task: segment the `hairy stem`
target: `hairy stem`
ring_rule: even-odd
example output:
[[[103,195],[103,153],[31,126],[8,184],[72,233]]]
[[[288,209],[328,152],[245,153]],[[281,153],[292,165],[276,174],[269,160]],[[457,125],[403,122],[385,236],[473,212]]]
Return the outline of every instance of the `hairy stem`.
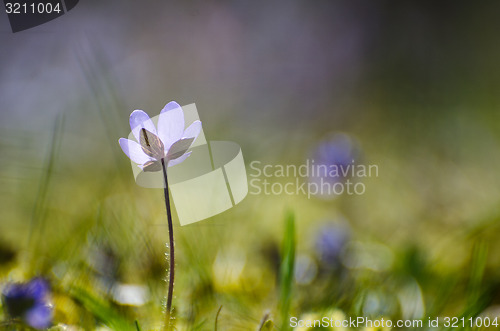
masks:
[[[168,221],[169,243],[169,276],[167,298],[165,317],[165,321],[164,330],[171,330],[171,324],[172,302],[174,284],[175,266],[174,244],[173,227],[169,194],[168,182],[166,165],[164,159],[161,159],[162,166],[165,186],[164,189],[165,202],[167,214]]]

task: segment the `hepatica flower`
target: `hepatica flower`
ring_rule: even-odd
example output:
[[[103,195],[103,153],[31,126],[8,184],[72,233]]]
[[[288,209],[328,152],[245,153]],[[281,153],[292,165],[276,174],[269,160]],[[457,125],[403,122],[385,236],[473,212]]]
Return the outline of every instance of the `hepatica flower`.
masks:
[[[332,182],[344,180],[342,168],[343,170],[349,169],[359,157],[359,148],[353,138],[346,134],[338,133],[322,141],[317,147],[314,153],[314,158],[317,164],[325,165],[328,167],[334,167],[339,170],[339,177],[331,176],[328,170],[318,174],[318,176],[329,177]]]
[[[169,167],[183,162],[192,153],[187,151],[198,136],[201,131],[202,126],[200,121],[193,122],[189,127],[185,129],[184,115],[180,105],[172,101],[163,108],[159,116],[157,129],[147,113],[141,110],[134,110],[130,116],[130,126],[136,141],[123,138],[119,138],[119,143],[124,153],[145,172],[153,172],[162,170],[162,160]]]
[[[360,155],[360,150],[355,139],[347,134],[337,133],[320,142],[313,151],[312,158],[314,162],[310,165],[309,182],[313,183],[322,188],[326,185],[330,187],[330,190],[322,189],[316,194],[319,197],[328,199],[336,197],[340,193],[336,193],[335,184],[349,182],[350,178],[353,177],[353,172],[356,168],[356,163],[359,159]]]
[[[350,239],[350,235],[349,228],[343,225],[335,224],[329,224],[321,227],[318,232],[316,238],[316,251],[322,263],[322,266],[328,269],[337,269],[340,265],[341,255],[343,250],[349,241]]]
[[[16,283],[8,284],[4,289],[2,293],[2,297],[6,311],[10,317],[19,319],[33,328],[38,329],[44,329],[49,327],[52,322],[52,307],[49,301],[49,296],[50,292],[48,283],[43,278],[35,278],[27,283]]]
[[[136,141],[123,138],[119,138],[119,143],[125,154],[145,172],[154,172],[163,170],[165,203],[168,222],[169,242],[168,246],[169,250],[169,277],[165,314],[164,330],[172,330],[172,322],[171,318],[175,268],[175,257],[173,227],[169,194],[167,167],[173,166],[182,162],[192,153],[187,151],[201,132],[201,121],[195,121],[185,130],[184,114],[180,105],[172,101],[165,106],[160,113],[157,128],[146,113],[141,110],[134,110],[130,116],[130,126]]]

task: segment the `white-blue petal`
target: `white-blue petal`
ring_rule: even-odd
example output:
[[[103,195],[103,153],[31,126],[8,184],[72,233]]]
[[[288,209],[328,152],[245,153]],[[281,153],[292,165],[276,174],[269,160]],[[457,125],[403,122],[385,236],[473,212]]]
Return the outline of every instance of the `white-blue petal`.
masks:
[[[157,132],[155,127],[153,123],[148,114],[141,110],[134,110],[130,116],[130,126],[133,134],[138,141],[140,141],[140,129],[144,128],[154,134]]]
[[[145,154],[142,150],[141,146],[137,142],[127,139],[123,138],[119,138],[119,143],[124,153],[134,162],[138,164],[143,164],[151,160],[151,158]]]
[[[194,121],[188,128],[187,127],[183,134],[183,138],[194,138],[193,142],[194,142],[200,133],[202,128],[202,124],[201,121],[197,120],[198,121]]]
[[[158,125],[158,135],[164,144],[165,150],[167,151],[173,143],[182,138],[184,131],[184,115],[181,107],[177,102],[172,101],[165,106],[162,110],[159,116]]]

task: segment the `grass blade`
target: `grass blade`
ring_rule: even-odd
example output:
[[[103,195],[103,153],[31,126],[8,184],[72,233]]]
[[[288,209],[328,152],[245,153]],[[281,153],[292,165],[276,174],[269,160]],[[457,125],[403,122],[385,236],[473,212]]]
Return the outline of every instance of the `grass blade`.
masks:
[[[214,330],[217,331],[218,325],[218,320],[222,307],[222,305],[221,305],[218,310],[215,318],[215,325]]]
[[[285,227],[282,252],[282,257],[280,271],[280,307],[282,330],[289,330],[288,319],[291,303],[292,287],[294,276],[295,252],[295,216],[290,210],[285,217]]]
[[[136,321],[135,327],[126,319],[119,314],[116,310],[107,303],[101,300],[82,288],[74,287],[70,291],[73,298],[98,319],[109,327],[114,330],[132,331],[136,331],[138,325]]]

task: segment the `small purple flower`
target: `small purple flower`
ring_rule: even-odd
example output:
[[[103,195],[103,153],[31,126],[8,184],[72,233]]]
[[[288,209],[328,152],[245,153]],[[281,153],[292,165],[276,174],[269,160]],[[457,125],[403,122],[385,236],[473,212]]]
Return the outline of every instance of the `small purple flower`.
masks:
[[[340,264],[340,260],[341,254],[346,244],[348,243],[350,236],[349,230],[344,225],[336,224],[328,224],[330,225],[325,225],[319,229],[316,239],[316,250],[323,265],[324,266],[329,269],[336,269]]]
[[[329,177],[331,181],[338,182],[345,178],[342,169],[347,170],[349,166],[352,166],[359,156],[359,149],[354,139],[348,135],[343,133],[338,133],[320,142],[315,151],[313,157],[316,165],[325,165],[330,168],[322,168],[327,170],[322,172],[320,171],[316,175],[320,177]],[[330,170],[334,167],[338,170],[338,177],[332,176],[333,171]],[[347,175],[351,172],[346,171]]]
[[[355,176],[356,164],[359,158],[360,151],[357,143],[351,136],[341,133],[337,133],[322,141],[318,145],[313,151],[312,156],[312,160],[309,164],[309,174],[308,180],[311,185],[315,185],[317,189],[315,195],[318,197],[326,199],[334,198],[345,191],[350,192],[353,181]]]
[[[36,329],[43,329],[47,328],[51,325],[53,312],[52,307],[49,301],[49,297],[50,291],[48,283],[43,278],[35,278],[27,283],[16,283],[8,284],[4,289],[2,295],[4,305],[9,316],[13,318],[18,318],[28,325]]]
[[[178,164],[184,161],[191,153],[187,151],[200,133],[202,125],[200,121],[194,121],[189,127],[185,129],[184,115],[180,105],[173,101],[163,108],[159,116],[158,123],[158,127],[156,128],[149,116],[143,110],[134,110],[130,116],[130,126],[133,134],[137,141],[121,138],[119,139],[119,143],[124,153],[144,171],[149,172],[158,171],[162,169],[161,161],[164,160],[168,167]]]

